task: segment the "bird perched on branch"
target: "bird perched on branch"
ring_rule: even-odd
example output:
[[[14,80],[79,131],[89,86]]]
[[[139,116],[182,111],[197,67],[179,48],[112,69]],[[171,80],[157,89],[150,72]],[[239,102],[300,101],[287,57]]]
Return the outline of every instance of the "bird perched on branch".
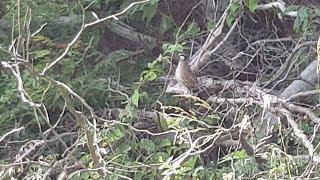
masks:
[[[190,66],[188,62],[188,57],[187,59],[186,55],[181,53],[182,54],[178,54],[179,58],[179,62],[177,68],[175,72],[175,77],[177,81],[181,83],[188,88],[188,90],[192,91],[199,90],[199,83],[196,77],[192,72],[190,68]]]

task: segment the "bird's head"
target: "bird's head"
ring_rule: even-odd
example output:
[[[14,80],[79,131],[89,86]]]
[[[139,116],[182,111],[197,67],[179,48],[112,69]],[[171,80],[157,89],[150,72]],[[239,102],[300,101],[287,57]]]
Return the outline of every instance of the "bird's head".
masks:
[[[181,53],[178,54],[179,60],[180,61],[187,61],[187,58],[185,54]]]

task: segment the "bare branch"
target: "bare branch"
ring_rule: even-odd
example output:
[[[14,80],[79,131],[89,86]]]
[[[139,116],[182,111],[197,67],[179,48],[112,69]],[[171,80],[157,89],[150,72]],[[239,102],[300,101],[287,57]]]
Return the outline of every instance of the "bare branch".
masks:
[[[118,20],[117,16],[119,16],[125,13],[131,8],[136,5],[141,4],[148,2],[150,1],[148,0],[142,0],[144,1],[134,2],[132,3],[123,10],[120,12],[103,18],[95,20],[95,21],[88,23],[84,23],[85,17],[85,15],[83,15],[82,21],[82,25],[80,29],[76,35],[67,46],[63,53],[52,62],[51,63],[46,65],[41,74],[42,75],[44,75],[47,70],[49,69],[62,59],[68,52],[71,46],[77,41],[84,30],[89,27],[107,20],[110,19],[114,19]]]
[[[18,65],[14,63],[13,64],[7,63],[9,62],[2,61],[1,64],[4,68],[8,68],[12,73],[16,79],[18,84],[18,86],[17,88],[20,93],[20,95],[22,102],[29,104],[32,107],[39,107],[42,105],[40,104],[34,103],[29,97],[28,99],[28,95],[23,86],[23,83],[20,72],[19,67]]]
[[[12,134],[19,131],[23,130],[25,127],[22,127],[13,129],[12,130],[8,132],[1,136],[3,137],[0,138],[0,142],[2,142],[5,138],[11,134]]]

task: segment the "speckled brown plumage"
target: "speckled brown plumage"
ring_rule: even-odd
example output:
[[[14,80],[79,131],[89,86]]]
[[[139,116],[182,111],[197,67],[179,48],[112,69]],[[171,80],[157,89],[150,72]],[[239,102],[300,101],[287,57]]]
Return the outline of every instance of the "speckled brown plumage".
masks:
[[[176,70],[175,75],[176,80],[186,86],[190,91],[194,91],[199,89],[199,84],[197,79],[190,69],[190,66],[186,57],[184,54],[179,54],[179,62]]]

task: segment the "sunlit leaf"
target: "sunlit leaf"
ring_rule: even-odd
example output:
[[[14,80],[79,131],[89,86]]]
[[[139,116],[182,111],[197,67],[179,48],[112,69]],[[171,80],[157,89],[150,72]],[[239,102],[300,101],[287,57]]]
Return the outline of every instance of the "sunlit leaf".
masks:
[[[245,6],[248,7],[251,12],[254,12],[256,10],[257,6],[258,0],[245,0],[244,3],[245,1]]]
[[[240,9],[240,5],[237,1],[235,4],[234,2],[231,6],[228,14],[226,20],[228,26],[231,27],[233,22],[234,22]]]
[[[138,107],[140,95],[138,90],[136,90],[138,89],[134,90],[134,93],[131,98],[131,102],[137,107]]]
[[[36,59],[42,58],[48,55],[50,55],[50,51],[48,50],[38,50],[40,51],[35,51],[30,53],[30,55],[33,55],[33,58]]]
[[[235,151],[233,154],[233,158],[238,159],[243,159],[247,157],[247,154],[245,150],[238,150],[240,151]]]
[[[148,71],[148,73],[144,76],[146,80],[151,81],[155,80],[157,78],[157,74],[153,71]]]
[[[170,55],[176,52],[183,52],[184,47],[180,44],[167,44],[165,43],[162,47],[164,51],[164,54],[168,54]]]

